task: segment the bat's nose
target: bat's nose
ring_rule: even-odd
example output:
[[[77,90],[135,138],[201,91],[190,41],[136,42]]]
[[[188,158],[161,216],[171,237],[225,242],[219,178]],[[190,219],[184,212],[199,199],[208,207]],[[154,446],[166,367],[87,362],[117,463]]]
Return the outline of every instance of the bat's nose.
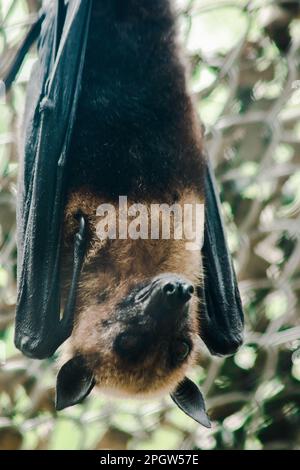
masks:
[[[170,279],[165,282],[162,286],[162,290],[163,294],[167,300],[169,302],[173,304],[179,304],[177,305],[183,304],[189,301],[194,293],[194,289],[193,285],[185,281],[177,279]]]
[[[153,280],[153,286],[150,297],[147,302],[147,306],[144,312],[149,314],[154,318],[156,318],[161,325],[165,321],[170,322],[172,318],[174,321],[179,318],[182,318],[188,315],[190,302],[194,292],[194,287],[189,281],[175,274],[166,274]]]
[[[170,326],[173,321],[181,320],[188,316],[190,302],[194,292],[194,288],[192,284],[178,276],[174,275],[170,275],[170,277],[166,277],[162,280],[161,280],[159,292],[157,294],[157,304],[159,307],[158,311],[160,312],[159,317],[159,321],[162,326],[165,323]]]

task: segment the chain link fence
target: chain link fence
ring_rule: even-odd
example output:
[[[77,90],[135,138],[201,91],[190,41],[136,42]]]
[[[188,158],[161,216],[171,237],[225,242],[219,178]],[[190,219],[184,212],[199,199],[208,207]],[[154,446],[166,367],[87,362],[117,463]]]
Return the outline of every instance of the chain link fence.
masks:
[[[30,53],[12,90],[6,97],[0,89],[0,415],[0,449],[296,449],[300,449],[300,332],[299,309],[300,272],[300,1],[243,1],[177,0],[180,34],[190,66],[191,75],[190,86],[206,130],[206,146],[219,182],[230,247],[234,256],[246,315],[246,340],[239,352],[229,359],[213,358],[204,352],[201,361],[193,373],[205,395],[213,426],[211,431],[200,427],[175,408],[170,400],[143,402],[121,400],[112,401],[95,394],[83,404],[57,414],[54,405],[55,360],[33,361],[22,356],[13,347],[13,327],[16,281],[15,210],[17,163],[17,136],[27,82],[36,51]],[[25,33],[35,17],[40,2],[36,0],[0,0],[0,45],[1,49],[0,76],[4,74]]]

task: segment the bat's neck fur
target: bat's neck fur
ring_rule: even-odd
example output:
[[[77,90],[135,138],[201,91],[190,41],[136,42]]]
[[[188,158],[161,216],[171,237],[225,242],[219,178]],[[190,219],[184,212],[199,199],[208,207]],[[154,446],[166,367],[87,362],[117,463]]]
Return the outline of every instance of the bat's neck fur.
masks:
[[[77,122],[75,127],[71,149],[70,183],[75,190],[84,184],[111,197],[125,194],[134,196],[163,194],[188,187],[200,189],[202,180],[200,132],[186,88],[185,70],[179,58],[175,32],[175,17],[168,0],[98,0],[93,3],[91,21]]]

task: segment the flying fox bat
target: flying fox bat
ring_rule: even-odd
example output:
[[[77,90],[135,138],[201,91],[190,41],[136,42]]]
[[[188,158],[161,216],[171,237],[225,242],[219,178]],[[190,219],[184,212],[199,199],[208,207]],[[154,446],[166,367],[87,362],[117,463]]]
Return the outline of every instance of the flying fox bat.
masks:
[[[40,359],[50,357],[64,341],[67,359],[57,375],[57,410],[81,402],[94,387],[113,393],[145,397],[168,393],[184,412],[205,426],[210,426],[200,389],[185,375],[196,360],[199,335],[212,354],[233,354],[242,343],[243,313],[236,279],[224,232],[219,199],[212,171],[204,154],[201,131],[194,104],[187,91],[186,72],[177,46],[176,23],[171,0],[70,0],[47,2],[19,52],[5,83],[10,86],[32,42],[37,38],[39,56],[28,87],[18,193],[18,293],[15,334],[15,345],[27,356]],[[153,204],[180,205],[205,203],[204,242],[191,251],[187,249],[188,238],[130,238],[100,239],[97,235],[97,208],[104,204],[117,209],[119,198],[123,195],[146,208],[146,220]],[[173,236],[176,227],[170,223]]]

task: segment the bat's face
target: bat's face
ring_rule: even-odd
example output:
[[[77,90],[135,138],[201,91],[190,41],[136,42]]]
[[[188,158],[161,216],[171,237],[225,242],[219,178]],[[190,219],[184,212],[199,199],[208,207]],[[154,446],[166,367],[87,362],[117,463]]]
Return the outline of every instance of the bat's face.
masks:
[[[107,300],[95,307],[91,307],[85,312],[86,320],[79,321],[75,327],[73,341],[80,347],[76,350],[85,357],[93,370],[95,379],[99,387],[112,393],[130,395],[147,395],[170,390],[184,374],[193,357],[194,349],[195,332],[197,328],[193,305],[194,301],[193,297],[194,287],[190,282],[178,276],[171,274],[154,277],[148,282],[140,283],[129,289],[128,293],[114,303],[112,298],[109,304]],[[85,336],[87,344],[79,344]],[[117,295],[112,289],[111,296]],[[110,304],[115,305],[110,310]]]
[[[136,380],[129,383],[129,387],[134,394],[153,392],[167,386],[169,380],[188,364],[194,348],[193,333],[194,322],[191,313],[192,298],[194,291],[193,285],[181,277],[170,274],[165,274],[141,285],[136,286],[117,308],[115,318],[116,324],[114,328],[118,331],[112,344],[111,351],[115,358],[116,366],[121,370],[128,370]]]
[[[68,345],[68,357],[72,357],[62,368],[58,377],[58,388],[66,398],[61,401],[61,408],[75,402],[64,395],[64,384],[72,384],[75,391],[80,384],[84,386],[75,401],[82,398],[95,385],[105,392],[116,395],[145,397],[170,393],[184,377],[189,366],[193,364],[197,351],[199,330],[198,317],[198,301],[195,292],[201,276],[200,248],[196,251],[186,251],[184,240],[113,240],[92,248],[92,254],[86,265],[79,290],[76,319],[74,329]]]

